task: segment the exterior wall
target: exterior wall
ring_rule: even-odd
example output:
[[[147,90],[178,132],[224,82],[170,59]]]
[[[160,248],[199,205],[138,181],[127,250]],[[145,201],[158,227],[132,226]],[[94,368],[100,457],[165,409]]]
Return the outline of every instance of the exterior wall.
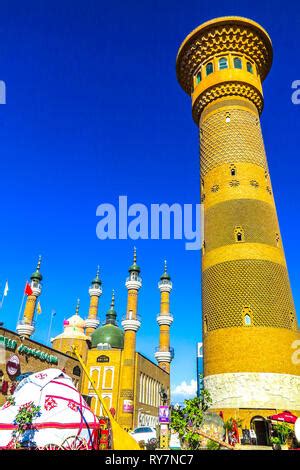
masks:
[[[135,377],[135,389],[134,412],[134,427],[145,425],[155,426],[158,422],[158,407],[162,404],[159,393],[162,387],[167,391],[169,398],[170,396],[170,377],[168,373],[142,355],[138,353],[136,355],[136,361],[137,365]]]
[[[117,411],[118,413],[119,388],[120,384],[120,369],[122,350],[117,349],[103,350],[92,349],[88,351],[86,366],[92,378],[96,381],[97,388],[108,407],[108,409],[113,409],[117,412],[115,416],[118,421]],[[87,395],[92,397],[91,407],[97,416],[103,416],[102,408],[96,395],[93,389],[90,385],[87,377],[84,377],[82,389],[82,394]],[[102,361],[104,356],[108,358],[108,362],[98,362],[100,357],[102,357]]]
[[[237,408],[294,409],[300,398],[300,375],[299,362],[293,357],[300,338],[277,216],[260,123],[260,114],[263,108],[262,83],[272,65],[272,44],[268,35],[256,22],[238,17],[224,17],[205,23],[194,30],[184,41],[177,56],[177,76],[182,87],[192,98],[193,118],[199,128],[200,137],[201,201],[204,207],[204,237],[202,255],[202,298],[205,383],[212,396],[214,407]]]
[[[0,377],[0,406],[6,401],[7,394],[1,393],[1,390],[3,381],[8,381],[9,385],[8,392],[9,393],[11,385],[15,383],[15,380],[18,375],[30,372],[34,373],[51,367],[57,368],[62,370],[73,379],[75,385],[79,391],[81,387],[82,373],[81,367],[77,359],[72,358],[56,350],[29,339],[22,340],[17,334],[4,328],[0,328],[0,336],[15,341],[17,345],[12,349],[7,347],[3,347],[3,342],[0,340],[0,369],[3,373],[2,377]],[[32,355],[19,352],[18,348],[23,345],[33,350],[39,351],[57,358],[57,364],[53,364]],[[20,368],[18,373],[14,376],[9,376],[6,369],[7,362],[12,355],[16,355],[20,361]],[[79,368],[80,376],[73,373],[75,367]]]
[[[72,348],[72,346],[77,346],[79,354],[80,354],[84,362],[86,361],[87,357],[88,349],[88,345],[86,340],[74,338],[68,338],[64,337],[62,338],[58,338],[53,340],[52,344],[54,348],[72,357],[76,357],[76,356]]]

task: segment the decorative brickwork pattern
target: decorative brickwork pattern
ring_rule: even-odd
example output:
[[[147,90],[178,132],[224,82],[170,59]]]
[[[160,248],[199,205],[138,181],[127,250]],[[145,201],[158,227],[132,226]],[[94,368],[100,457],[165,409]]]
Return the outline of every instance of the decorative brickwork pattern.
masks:
[[[203,285],[203,317],[206,317],[207,332],[220,328],[237,327],[250,328],[244,325],[242,312],[245,305],[249,305],[253,313],[252,321],[254,326],[267,326],[280,328],[295,329],[290,320],[290,314],[295,311],[294,305],[290,289],[288,276],[286,268],[278,264],[262,260],[244,259],[218,264],[204,271],[202,279]]]
[[[235,241],[234,231],[236,226],[242,226],[244,231],[245,242],[250,243],[262,243],[277,247],[276,233],[278,234],[279,230],[275,208],[270,204],[254,199],[233,199],[211,206],[205,213],[204,236],[206,249],[206,253],[216,248],[234,243]]]
[[[201,165],[201,174],[203,178],[207,172],[221,164],[226,163],[230,164],[241,162],[247,162],[256,164],[267,170],[267,166],[264,145],[259,121],[253,113],[240,109],[230,109],[230,122],[226,123],[226,111],[221,111],[211,115],[201,124],[200,141]]]

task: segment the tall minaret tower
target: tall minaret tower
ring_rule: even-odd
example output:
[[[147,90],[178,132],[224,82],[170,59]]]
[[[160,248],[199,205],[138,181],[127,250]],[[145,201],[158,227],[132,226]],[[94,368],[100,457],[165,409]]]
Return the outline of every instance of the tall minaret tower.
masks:
[[[155,354],[155,357],[160,367],[167,372],[170,373],[170,364],[173,358],[173,350],[170,346],[170,327],[173,321],[173,317],[170,312],[170,293],[172,289],[172,285],[171,278],[167,271],[167,263],[165,260],[164,272],[160,278],[160,282],[158,284],[158,289],[159,287],[161,297],[160,302],[160,312],[157,317],[157,321],[159,325],[160,329],[159,346]]]
[[[125,332],[124,335],[124,349],[122,355],[122,361],[121,380],[118,423],[125,428],[132,429],[133,425],[134,384],[135,372],[136,348],[136,334],[140,327],[141,323],[137,314],[138,292],[142,285],[142,281],[140,275],[140,268],[137,264],[136,248],[134,248],[133,264],[129,267],[129,276],[127,279],[125,284],[128,291],[128,295],[126,316],[122,323]]]
[[[86,333],[87,336],[91,336],[91,335],[99,325],[98,314],[98,309],[99,299],[102,294],[102,283],[99,276],[99,267],[98,265],[96,276],[92,281],[89,290],[90,299],[90,303],[88,317],[85,321]]]
[[[23,315],[23,319],[18,323],[16,329],[18,334],[22,337],[29,338],[33,334],[35,330],[34,323],[34,317],[37,300],[41,293],[42,289],[41,280],[42,282],[42,276],[40,272],[41,260],[41,256],[39,256],[37,267],[35,272],[31,275],[30,280],[31,280],[30,285],[32,292],[32,294],[27,297],[26,303]]]
[[[271,68],[272,60],[272,44],[267,32],[254,21],[239,17],[224,17],[208,21],[191,32],[180,47],[177,57],[177,77],[182,88],[191,96],[193,118],[200,131],[201,199],[204,206],[204,237],[202,255],[202,300],[204,355],[204,384],[210,391],[215,409],[251,409],[247,416],[270,414],[268,409],[299,410],[300,369],[293,357],[299,333],[271,184],[260,123],[260,117],[263,107],[262,83]]]

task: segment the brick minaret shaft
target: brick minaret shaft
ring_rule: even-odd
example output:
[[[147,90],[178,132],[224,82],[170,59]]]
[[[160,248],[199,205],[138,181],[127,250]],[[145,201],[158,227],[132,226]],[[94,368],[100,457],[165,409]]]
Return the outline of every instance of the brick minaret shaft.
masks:
[[[92,281],[89,290],[90,300],[90,304],[89,308],[88,317],[85,321],[86,331],[86,336],[91,336],[91,335],[99,325],[98,315],[98,311],[99,299],[102,294],[102,284],[99,273],[99,267],[98,265],[96,276]]]
[[[167,271],[167,263],[165,260],[165,265],[164,272],[161,277],[158,285],[160,292],[161,296],[160,305],[160,312],[157,317],[157,321],[159,325],[160,334],[159,335],[159,347],[155,354],[155,357],[158,363],[159,367],[166,371],[166,372],[170,373],[170,364],[173,358],[173,350],[170,346],[170,327],[173,321],[173,317],[170,312],[170,293],[172,289],[172,285],[171,278]]]
[[[201,190],[201,200],[204,206],[204,237],[202,255],[202,305],[204,348],[204,367],[205,385],[211,392],[215,408],[259,408],[300,409],[300,402],[295,401],[300,386],[299,365],[292,361],[293,345],[299,337],[294,304],[291,291],[261,130],[260,117],[263,106],[262,82],[268,73],[272,62],[272,45],[269,36],[261,26],[250,20],[238,17],[223,17],[204,23],[189,34],[179,49],[177,60],[177,76],[180,84],[192,99],[192,114],[200,132]]]
[[[126,316],[122,323],[125,332],[124,335],[124,348],[122,354],[122,358],[121,381],[119,407],[118,421],[121,426],[128,429],[133,429],[133,418],[134,388],[135,372],[136,350],[136,334],[139,329],[141,324],[137,315],[138,292],[142,285],[142,282],[140,276],[140,268],[137,264],[136,253],[136,249],[134,248],[133,264],[129,267],[129,276],[126,281],[126,287],[128,291],[128,295]]]
[[[33,334],[35,330],[34,321],[34,317],[37,300],[41,293],[42,287],[41,283],[42,279],[42,276],[40,272],[41,260],[41,256],[39,256],[37,267],[35,272],[31,275],[30,280],[30,287],[32,291],[32,294],[27,296],[26,302],[23,315],[23,319],[19,322],[16,328],[18,334],[25,338],[29,338]]]

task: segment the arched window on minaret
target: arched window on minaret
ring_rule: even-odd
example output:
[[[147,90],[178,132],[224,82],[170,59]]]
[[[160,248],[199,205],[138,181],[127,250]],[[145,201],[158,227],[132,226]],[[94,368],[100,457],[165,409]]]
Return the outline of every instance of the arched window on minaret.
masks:
[[[253,323],[253,312],[250,306],[245,306],[242,310],[243,324],[246,326],[251,326]]]
[[[280,239],[279,233],[276,233],[275,239],[276,241],[276,246],[279,247],[279,243]]]
[[[231,164],[230,167],[230,172],[231,176],[236,176],[237,172],[236,166],[233,164]]]
[[[241,226],[236,226],[234,230],[235,241],[238,242],[243,242],[245,241],[245,237],[244,230]]]

